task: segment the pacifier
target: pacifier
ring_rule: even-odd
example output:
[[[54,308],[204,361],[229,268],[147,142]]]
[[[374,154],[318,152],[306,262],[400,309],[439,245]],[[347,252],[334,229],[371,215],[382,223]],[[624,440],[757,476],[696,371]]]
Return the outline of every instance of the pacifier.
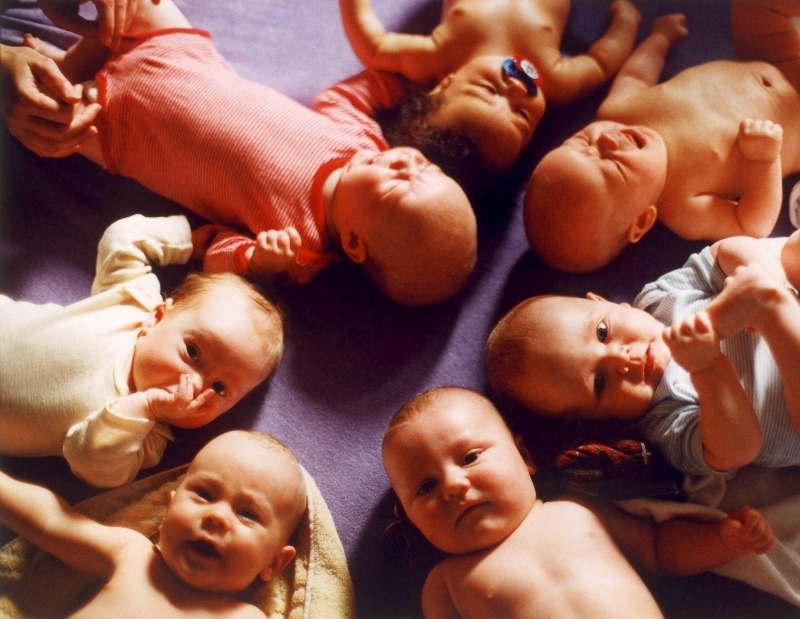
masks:
[[[502,69],[505,74],[521,81],[526,87],[529,94],[536,95],[538,91],[537,86],[542,84],[542,79],[531,62],[523,56],[519,54],[515,54],[512,58],[508,58],[503,62]]]

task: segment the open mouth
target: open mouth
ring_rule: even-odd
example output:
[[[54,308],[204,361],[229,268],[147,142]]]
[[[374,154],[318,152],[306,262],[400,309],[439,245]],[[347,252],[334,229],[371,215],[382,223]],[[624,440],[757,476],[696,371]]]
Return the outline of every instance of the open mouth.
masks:
[[[216,547],[210,542],[203,540],[197,540],[189,543],[191,547],[196,553],[209,558],[220,558],[221,556]]]
[[[642,149],[645,145],[645,141],[643,137],[637,132],[633,131],[631,132],[626,132],[625,134],[628,139],[638,148],[636,149]]]

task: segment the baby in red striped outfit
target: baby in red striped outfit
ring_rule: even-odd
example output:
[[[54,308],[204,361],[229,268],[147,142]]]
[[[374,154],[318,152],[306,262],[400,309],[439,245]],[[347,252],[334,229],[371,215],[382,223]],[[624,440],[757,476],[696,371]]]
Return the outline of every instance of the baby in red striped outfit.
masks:
[[[97,83],[97,135],[80,145],[80,153],[111,171],[131,178],[217,224],[195,233],[195,244],[205,247],[204,270],[238,272],[266,281],[281,276],[294,283],[307,283],[323,268],[341,255],[362,266],[376,286],[394,300],[409,305],[435,304],[456,294],[471,272],[476,258],[477,226],[470,202],[459,185],[412,148],[390,148],[373,116],[376,110],[396,105],[405,95],[397,76],[366,71],[321,92],[309,108],[268,87],[237,75],[214,47],[209,33],[192,27],[171,0],[140,2],[129,32],[123,38],[118,52],[111,53],[96,40],[86,37],[59,59],[63,73],[74,83],[93,78]],[[29,37],[28,45],[46,54],[43,44]],[[46,14],[58,2],[41,0]]]

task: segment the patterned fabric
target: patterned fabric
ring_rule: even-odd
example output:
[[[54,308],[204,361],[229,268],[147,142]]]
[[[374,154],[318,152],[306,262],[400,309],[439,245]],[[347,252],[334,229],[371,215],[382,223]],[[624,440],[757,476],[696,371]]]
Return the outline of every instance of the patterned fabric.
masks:
[[[563,491],[572,491],[613,500],[622,500],[647,497],[676,500],[686,500],[680,488],[681,474],[667,465],[643,441],[623,439],[607,444],[586,444],[567,450],[556,457],[555,466],[556,476]]]

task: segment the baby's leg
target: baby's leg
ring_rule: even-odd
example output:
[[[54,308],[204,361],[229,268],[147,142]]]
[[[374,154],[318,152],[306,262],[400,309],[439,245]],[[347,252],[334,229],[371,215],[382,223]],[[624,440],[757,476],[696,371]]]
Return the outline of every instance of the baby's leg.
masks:
[[[782,249],[781,256],[781,261],[787,280],[796,290],[800,291],[800,229],[791,235]]]
[[[774,64],[781,69],[796,89],[800,92],[800,31],[791,18],[800,17],[800,3],[796,0],[732,0],[731,9],[731,28],[735,51],[739,58],[763,60]]]
[[[137,12],[131,25],[130,32],[144,32],[154,30],[169,28],[190,28],[191,24],[172,0],[139,0]]]

